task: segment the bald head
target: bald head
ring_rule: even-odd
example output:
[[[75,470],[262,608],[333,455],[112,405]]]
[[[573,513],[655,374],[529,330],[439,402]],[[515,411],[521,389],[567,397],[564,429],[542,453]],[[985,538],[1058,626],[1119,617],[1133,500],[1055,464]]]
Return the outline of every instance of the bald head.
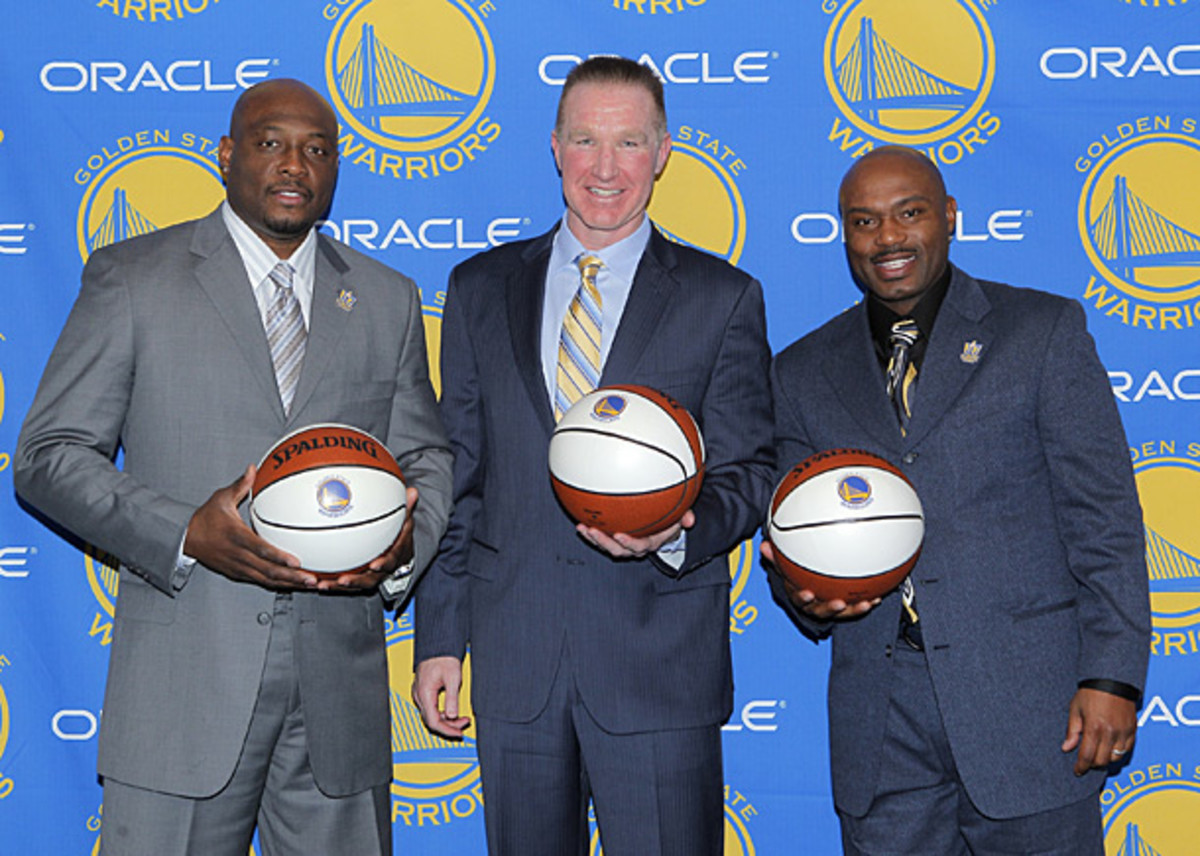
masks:
[[[890,171],[903,170],[911,170],[922,174],[932,188],[936,188],[942,198],[947,196],[944,180],[938,168],[926,155],[915,149],[897,145],[890,145],[874,149],[855,161],[843,177],[839,190],[839,209],[843,208],[847,187],[854,182],[861,173],[878,169]]]

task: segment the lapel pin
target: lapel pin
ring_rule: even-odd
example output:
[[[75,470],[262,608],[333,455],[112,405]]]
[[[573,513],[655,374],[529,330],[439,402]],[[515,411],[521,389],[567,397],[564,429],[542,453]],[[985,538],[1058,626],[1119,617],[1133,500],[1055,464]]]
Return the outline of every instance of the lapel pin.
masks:
[[[356,302],[356,298],[352,290],[342,289],[337,299],[337,304],[343,311],[350,312]]]
[[[983,347],[981,344],[973,340],[964,343],[962,352],[960,355],[960,359],[963,363],[971,365],[979,361]]]

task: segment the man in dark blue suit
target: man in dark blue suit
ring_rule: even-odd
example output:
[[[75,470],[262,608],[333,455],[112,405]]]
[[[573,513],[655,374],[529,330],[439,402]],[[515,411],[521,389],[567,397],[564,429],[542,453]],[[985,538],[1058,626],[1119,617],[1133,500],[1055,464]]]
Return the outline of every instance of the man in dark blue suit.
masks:
[[[849,446],[874,452],[901,468],[918,490],[926,516],[925,545],[907,586],[875,602],[822,601],[771,573],[777,599],[811,636],[834,638],[828,700],[834,797],[847,854],[1103,853],[1098,796],[1107,766],[1125,759],[1135,740],[1136,711],[1147,666],[1150,628],[1142,521],[1125,440],[1109,384],[1077,303],[1048,294],[975,279],[947,262],[957,211],[934,164],[914,150],[886,146],[859,159],[843,178],[839,200],[849,266],[866,299],[777,355],[772,371],[779,466],[785,470],[818,450]]]
[[[460,264],[450,279],[442,331],[443,416],[455,455],[455,508],[448,533],[417,599],[415,700],[429,728],[447,737],[461,736],[468,724],[459,709],[463,659],[469,645],[489,850],[494,854],[566,856],[588,852],[587,805],[591,797],[606,854],[720,854],[724,843],[720,727],[732,710],[727,552],[755,530],[770,491],[773,465],[765,319],[760,285],[749,276],[706,253],[666,241],[645,216],[650,194],[671,150],[659,79],[633,61],[606,57],[585,61],[566,80],[551,141],[568,209],[561,224],[541,238],[499,247]],[[643,384],[672,396],[694,415],[704,435],[708,461],[703,488],[680,524],[643,538],[606,534],[572,522],[556,501],[549,482],[547,450],[558,406],[579,395],[563,375],[578,379],[580,366],[559,367],[560,349],[573,352],[563,325],[588,287],[589,267],[600,297],[586,311],[601,369],[599,384]]]

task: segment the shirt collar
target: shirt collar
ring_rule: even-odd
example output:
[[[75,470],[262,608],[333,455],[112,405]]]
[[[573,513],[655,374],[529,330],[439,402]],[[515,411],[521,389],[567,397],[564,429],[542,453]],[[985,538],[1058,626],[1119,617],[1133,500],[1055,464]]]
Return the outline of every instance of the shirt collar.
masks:
[[[911,318],[916,323],[921,335],[920,341],[927,341],[930,336],[940,308],[948,289],[952,274],[952,265],[947,263],[945,270],[941,276],[918,302],[908,314],[901,316],[883,302],[876,298],[873,293],[868,292],[867,309],[872,338],[878,348],[882,348],[885,354],[890,351],[889,340],[893,323],[903,318]]]
[[[652,227],[648,216],[643,216],[642,221],[632,234],[600,250],[587,250],[571,231],[567,224],[567,218],[565,214],[560,227],[555,233],[551,258],[551,272],[567,265],[574,265],[576,258],[582,253],[588,253],[600,257],[608,274],[626,283],[632,282],[642,255],[649,240]]]
[[[221,206],[222,218],[240,254],[252,288],[257,289],[280,260],[274,252],[232,208],[226,199]],[[294,268],[298,292],[301,288],[311,294],[314,273],[317,238],[315,229],[310,229],[303,242],[287,261]]]

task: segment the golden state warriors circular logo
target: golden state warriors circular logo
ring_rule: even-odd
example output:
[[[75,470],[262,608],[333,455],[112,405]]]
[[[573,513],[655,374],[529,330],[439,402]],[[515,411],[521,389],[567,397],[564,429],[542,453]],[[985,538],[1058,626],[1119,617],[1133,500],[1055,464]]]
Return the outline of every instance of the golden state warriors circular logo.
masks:
[[[850,0],[839,7],[828,32],[824,49],[825,84],[842,116],[854,127],[850,128],[835,120],[829,139],[856,156],[874,147],[856,136],[854,129],[881,141],[917,146],[932,145],[927,153],[937,162],[952,164],[982,145],[999,127],[999,119],[983,111],[995,75],[996,55],[992,34],[975,0],[905,0]]]
[[[1195,819],[1200,813],[1200,782],[1183,777],[1193,772],[1187,764],[1165,763],[1133,770],[1109,781],[1101,795],[1105,849],[1107,856],[1141,856],[1145,854],[1182,854],[1196,852],[1196,830]]]
[[[118,563],[116,558],[89,545],[84,552],[85,572],[89,587],[99,607],[92,620],[88,635],[98,641],[102,647],[110,644],[119,584]]]
[[[1195,524],[1200,518],[1200,443],[1181,444],[1169,440],[1152,444],[1151,454],[1145,454],[1139,446],[1134,468],[1145,523],[1147,564],[1150,582],[1153,626],[1152,654],[1157,657],[1200,655],[1200,529]]]
[[[838,496],[843,504],[852,508],[858,508],[866,506],[871,502],[872,492],[870,483],[864,477],[857,475],[850,475],[839,481],[837,487]]]
[[[433,178],[459,169],[479,157],[499,135],[501,127],[484,116],[495,82],[495,59],[492,41],[478,14],[466,0],[409,0],[402,4],[361,0],[350,2],[335,23],[326,51],[325,74],[331,101],[344,126],[340,142],[343,162],[398,179]]]
[[[90,253],[104,246],[211,213],[225,196],[215,157],[215,146],[206,154],[183,145],[151,143],[106,157],[97,154],[90,160],[102,164],[94,173],[80,172],[90,178],[78,212],[77,239],[81,258],[86,261]],[[195,140],[194,135],[184,134],[184,138]]]
[[[410,609],[395,620],[388,619],[387,635],[392,721],[393,778],[391,786],[393,823],[402,823],[407,827],[441,826],[473,815],[482,805],[482,790],[474,738],[469,736],[460,741],[446,740],[428,731],[411,699],[413,646],[412,618]],[[474,718],[470,705],[471,679],[469,656],[464,664],[460,714]]]
[[[1117,315],[1125,324],[1152,329],[1181,329],[1194,324],[1197,308],[1186,303],[1200,296],[1200,141],[1195,135],[1195,121],[1162,116],[1122,123],[1089,146],[1088,155],[1100,154],[1082,162],[1090,165],[1078,204],[1078,231],[1087,256],[1098,275],[1120,293],[1115,294],[1093,283],[1084,296],[1107,315]],[[1168,130],[1173,123],[1178,130]]]
[[[682,125],[672,139],[672,150],[666,167],[656,183],[648,210],[649,216],[663,234],[673,241],[702,249],[736,264],[741,256],[746,237],[746,213],[742,197],[734,177],[747,167],[725,141],[703,130]]]

